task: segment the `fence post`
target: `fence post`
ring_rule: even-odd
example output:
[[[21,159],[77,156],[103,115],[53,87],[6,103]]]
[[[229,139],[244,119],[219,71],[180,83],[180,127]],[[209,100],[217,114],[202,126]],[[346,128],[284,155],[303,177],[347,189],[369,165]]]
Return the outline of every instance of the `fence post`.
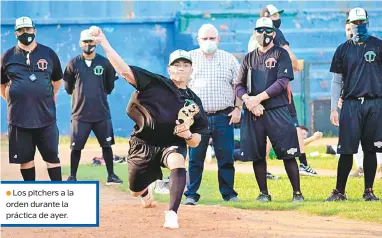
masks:
[[[309,103],[310,101],[310,62],[304,61],[304,65],[301,76],[301,100],[302,124],[306,126],[310,124],[310,120],[311,120]]]

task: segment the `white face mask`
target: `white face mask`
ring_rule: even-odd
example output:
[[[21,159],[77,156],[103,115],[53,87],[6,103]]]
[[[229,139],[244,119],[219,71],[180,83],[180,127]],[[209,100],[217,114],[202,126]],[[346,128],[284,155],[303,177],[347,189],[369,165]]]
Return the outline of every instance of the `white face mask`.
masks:
[[[207,40],[205,41],[201,41],[201,42],[200,46],[202,51],[206,53],[210,54],[216,51],[217,49],[217,42],[215,41]]]

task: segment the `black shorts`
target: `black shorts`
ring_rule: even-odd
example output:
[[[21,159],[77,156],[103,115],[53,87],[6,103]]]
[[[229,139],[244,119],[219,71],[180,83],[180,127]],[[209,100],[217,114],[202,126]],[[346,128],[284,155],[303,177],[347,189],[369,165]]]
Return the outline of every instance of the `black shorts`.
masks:
[[[361,141],[363,151],[370,152],[382,152],[382,98],[374,99],[365,99],[344,100],[341,111],[339,129],[339,140],[337,150],[337,154],[356,154],[358,151],[359,142]]]
[[[187,148],[184,146],[173,146],[163,147],[155,146],[147,144],[142,140],[135,137],[132,137],[129,142],[130,147],[129,149],[127,158],[129,175],[129,182],[130,190],[134,192],[139,192],[145,189],[150,184],[158,179],[162,179],[162,174],[161,167],[167,167],[167,160],[168,156],[172,153],[178,153],[182,155],[186,159],[187,152]]]
[[[286,106],[263,111],[265,113],[260,117],[256,117],[245,108],[241,126],[241,154],[242,161],[253,161],[264,160],[266,156],[266,137],[268,136],[274,150],[278,158],[283,160],[295,158],[300,155],[297,132],[288,108]]]
[[[84,147],[89,136],[91,131],[93,131],[101,147],[111,147],[115,143],[114,138],[112,123],[110,119],[105,120],[98,122],[85,122],[77,120],[71,119],[71,149],[78,150],[82,150]]]
[[[9,146],[9,163],[21,164],[29,162],[34,160],[35,153],[37,147],[44,161],[51,163],[60,163],[58,156],[59,132],[57,127],[56,122],[52,124],[45,127],[39,128],[35,128],[31,129],[23,128],[11,125],[8,126]]]

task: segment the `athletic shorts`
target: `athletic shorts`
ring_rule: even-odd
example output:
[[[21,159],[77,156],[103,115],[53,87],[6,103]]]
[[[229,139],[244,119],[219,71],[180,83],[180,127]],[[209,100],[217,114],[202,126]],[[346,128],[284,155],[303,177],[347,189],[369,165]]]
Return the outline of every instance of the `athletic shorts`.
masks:
[[[282,160],[294,158],[300,156],[297,132],[288,108],[285,106],[277,108],[265,110],[263,115],[260,117],[255,117],[252,113],[245,109],[243,119],[242,117],[241,132],[241,154],[244,161],[253,161],[264,160],[266,156],[266,137],[268,136],[271,142],[273,148],[278,158]]]
[[[145,189],[149,185],[153,182],[159,179],[162,179],[162,174],[161,167],[168,167],[167,160],[168,156],[172,153],[178,153],[182,155],[186,159],[187,152],[187,148],[184,146],[169,146],[165,147],[149,145],[144,141],[136,137],[132,137],[129,142],[129,149],[127,158],[129,175],[129,182],[130,190],[134,192],[139,192]]]
[[[361,141],[363,151],[370,152],[382,152],[382,98],[373,99],[361,98],[359,99],[345,99],[343,103],[340,116],[339,135],[339,139],[337,153],[340,154],[356,154],[358,151],[359,142]]]
[[[36,146],[37,147],[44,161],[51,163],[60,163],[58,156],[59,132],[57,126],[55,122],[45,127],[29,129],[27,128],[23,128],[11,125],[8,126],[9,146],[9,162],[16,164],[21,164],[29,162],[34,160],[36,150]]]
[[[111,120],[107,119],[99,122],[85,122],[77,120],[71,119],[71,149],[78,150],[82,150],[86,143],[91,131],[93,131],[101,147],[111,147],[111,145],[115,144],[112,124]]]

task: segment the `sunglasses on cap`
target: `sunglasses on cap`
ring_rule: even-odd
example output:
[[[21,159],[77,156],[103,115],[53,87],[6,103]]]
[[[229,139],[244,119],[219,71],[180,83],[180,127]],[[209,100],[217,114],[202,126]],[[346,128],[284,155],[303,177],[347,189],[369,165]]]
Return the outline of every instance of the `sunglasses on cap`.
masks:
[[[275,31],[271,28],[259,28],[255,29],[256,32],[260,34],[261,34],[265,32],[267,34],[273,33]]]

